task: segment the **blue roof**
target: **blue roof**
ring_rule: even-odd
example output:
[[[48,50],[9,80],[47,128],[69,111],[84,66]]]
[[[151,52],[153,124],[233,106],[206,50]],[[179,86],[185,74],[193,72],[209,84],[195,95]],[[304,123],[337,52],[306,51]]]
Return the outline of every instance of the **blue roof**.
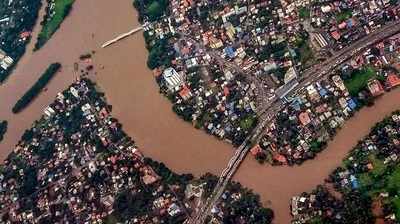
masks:
[[[235,57],[235,53],[234,49],[230,46],[229,46],[225,48],[224,51],[230,58],[234,58]]]
[[[300,106],[302,102],[301,101],[297,96],[291,103],[291,106],[296,110],[300,110],[301,108]]]
[[[351,175],[350,178],[351,184],[352,182],[352,187],[355,189],[359,187],[359,185],[358,181],[355,176]]]
[[[347,102],[349,107],[350,107],[350,109],[354,110],[357,106],[357,104],[353,99],[349,99]]]
[[[325,97],[327,95],[327,91],[323,88],[322,87],[319,91],[319,94],[323,97]]]
[[[353,25],[353,20],[352,19],[348,19],[346,23],[347,23],[347,26],[351,28]]]

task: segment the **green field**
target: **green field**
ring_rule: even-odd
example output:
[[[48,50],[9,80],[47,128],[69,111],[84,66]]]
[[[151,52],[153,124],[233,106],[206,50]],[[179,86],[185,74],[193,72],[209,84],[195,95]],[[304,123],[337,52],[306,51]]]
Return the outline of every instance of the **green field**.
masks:
[[[69,13],[75,0],[52,0],[54,1],[49,0],[49,8],[53,1],[55,5],[54,5],[52,9],[48,8],[47,13],[43,22],[42,21],[42,26],[43,26],[41,31],[39,34],[38,39],[35,45],[35,50],[37,50],[41,48],[52,36],[57,30],[60,26],[63,21]]]
[[[305,7],[301,7],[299,10],[299,17],[303,19],[311,18],[310,17],[310,9],[309,9]]]
[[[351,77],[351,78],[344,81],[345,85],[347,88],[350,94],[354,96],[356,95],[362,90],[367,87],[368,83],[369,80],[376,77],[376,73],[374,69],[370,67],[366,67],[359,71],[354,72]]]
[[[241,129],[245,130],[247,131],[252,129],[257,122],[257,118],[254,116],[247,116],[247,117],[241,120],[240,121],[240,125]]]
[[[343,11],[337,14],[336,17],[337,22],[340,23],[352,17],[352,11],[350,10],[343,10]]]
[[[398,197],[400,194],[400,166],[398,165],[391,169],[386,165],[384,165],[382,160],[378,160],[375,156],[369,158],[374,165],[374,169],[369,172],[362,174],[358,176],[361,186],[360,191],[372,198],[378,197],[380,193],[385,192],[389,193],[391,195],[384,200],[385,204],[390,204],[392,205],[397,218],[400,217],[400,197]]]
[[[394,198],[393,198],[391,202],[395,209],[395,211],[396,217],[400,217],[400,198],[398,197]]]

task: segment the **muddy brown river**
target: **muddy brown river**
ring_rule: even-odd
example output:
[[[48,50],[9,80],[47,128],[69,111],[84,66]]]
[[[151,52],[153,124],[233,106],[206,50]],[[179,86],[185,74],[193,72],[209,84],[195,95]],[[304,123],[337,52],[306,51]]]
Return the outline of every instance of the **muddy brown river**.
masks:
[[[52,101],[57,93],[65,89],[75,79],[74,64],[81,54],[94,50],[96,53],[94,57],[97,73],[93,78],[106,94],[109,103],[113,105],[113,113],[122,123],[126,132],[134,138],[146,156],[163,162],[173,170],[179,173],[192,173],[198,176],[206,172],[219,174],[226,164],[233,152],[232,146],[217,140],[181,120],[172,112],[170,103],[160,94],[151,72],[146,67],[147,53],[142,35],[139,33],[105,49],[100,48],[101,44],[117,35],[138,26],[137,17],[130,0],[107,1],[103,0],[76,0],[74,8],[59,30],[41,50],[35,53],[27,52],[11,76],[0,88],[0,119],[9,121],[9,128],[4,140],[0,145],[0,158],[4,159],[12,150],[24,131],[43,113],[43,109]],[[275,224],[286,224],[290,222],[289,203],[291,196],[310,190],[318,184],[322,183],[325,177],[337,166],[348,151],[365,135],[373,125],[394,110],[400,108],[400,88],[386,94],[377,101],[375,107],[363,109],[340,130],[334,141],[330,142],[328,148],[315,159],[299,167],[272,167],[258,164],[254,159],[248,157],[234,178],[260,195],[264,204],[273,208],[276,214]],[[30,106],[17,115],[11,114],[11,108],[20,96],[34,83],[49,64],[55,62],[62,62],[63,70],[48,84],[48,90],[35,99]],[[34,36],[38,33],[39,27],[35,27]],[[27,49],[32,49],[32,42]]]

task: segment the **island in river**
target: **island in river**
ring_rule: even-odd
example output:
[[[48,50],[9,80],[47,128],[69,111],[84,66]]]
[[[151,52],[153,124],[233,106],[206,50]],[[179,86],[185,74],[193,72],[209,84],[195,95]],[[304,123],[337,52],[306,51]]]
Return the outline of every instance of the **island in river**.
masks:
[[[113,105],[113,113],[123,125],[127,134],[133,136],[146,156],[165,163],[169,168],[179,173],[192,173],[197,176],[209,172],[219,175],[233,153],[232,146],[212,138],[176,117],[170,107],[170,102],[158,93],[158,87],[151,72],[146,67],[147,54],[142,36],[138,34],[106,49],[100,49],[101,44],[119,34],[138,26],[137,15],[131,6],[131,0],[112,1],[77,0],[69,16],[47,44],[40,50],[32,54],[29,50],[5,84],[0,86],[0,119],[8,121],[8,130],[1,145],[1,158],[5,159],[22,134],[42,113],[43,109],[52,102],[54,96],[71,84],[79,74],[75,74],[74,65],[80,54],[96,50],[93,60],[98,73],[92,77],[106,94],[109,102]],[[346,123],[333,141],[328,144],[328,148],[316,159],[305,163],[299,167],[280,167],[260,166],[252,157],[245,160],[234,179],[261,195],[262,202],[275,211],[275,224],[285,224],[290,222],[289,203],[291,197],[310,190],[320,183],[338,166],[345,155],[362,137],[368,133],[371,126],[400,107],[400,90],[393,90],[377,100],[373,108],[364,108]],[[47,92],[38,96],[32,104],[19,114],[12,114],[11,108],[52,61],[59,61],[63,66],[63,70],[49,83]],[[40,27],[36,26],[33,35],[36,36]],[[116,12],[110,17],[105,17],[111,12]],[[28,48],[32,49],[32,42]]]

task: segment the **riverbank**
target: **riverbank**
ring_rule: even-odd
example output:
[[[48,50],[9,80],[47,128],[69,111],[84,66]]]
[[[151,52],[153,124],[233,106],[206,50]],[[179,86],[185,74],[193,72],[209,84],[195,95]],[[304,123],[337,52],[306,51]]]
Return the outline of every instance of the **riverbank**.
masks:
[[[400,97],[400,89],[395,89],[376,100],[374,107],[366,107],[360,110],[355,116],[348,120],[333,140],[328,143],[328,147],[313,160],[307,161],[302,165],[298,167],[279,167],[261,166],[256,163],[252,158],[248,157],[239,170],[234,179],[241,182],[244,185],[252,189],[261,195],[266,205],[271,204],[271,208],[275,211],[276,217],[274,223],[279,224],[290,223],[291,217],[289,213],[289,205],[291,197],[315,188],[318,184],[322,184],[324,180],[336,167],[340,165],[342,160],[352,148],[356,145],[358,141],[369,133],[370,129],[378,122],[396,110],[400,108],[400,103],[398,100]]]
[[[27,0],[25,1],[4,1],[0,3],[1,30],[0,37],[1,42],[0,45],[0,65],[1,63],[0,72],[0,82],[3,83],[13,71],[19,61],[26,51],[26,48],[32,38],[31,37],[31,32],[35,25],[35,22],[39,16],[39,12],[42,5],[41,0]]]
[[[34,50],[36,51],[43,47],[46,43],[59,28],[64,20],[68,15],[71,11],[74,0],[59,0],[53,1],[47,0],[46,14],[43,18],[42,25],[42,29],[38,36],[38,37],[35,41],[35,45]]]
[[[0,120],[0,142],[3,140],[4,136],[4,135],[7,131],[7,127],[8,123],[9,122]]]
[[[0,118],[10,122],[4,141],[0,144],[1,151],[0,156],[3,160],[20,138],[23,132],[43,113],[43,109],[53,100],[56,94],[71,84],[75,77],[74,64],[82,54],[95,50],[93,60],[98,74],[92,77],[100,86],[113,108],[113,113],[129,136],[134,136],[137,143],[146,156],[165,163],[169,168],[178,173],[192,173],[197,176],[209,172],[219,175],[234,151],[230,145],[215,139],[202,131],[197,130],[177,117],[171,109],[170,102],[158,93],[158,87],[151,72],[146,67],[147,56],[143,36],[139,33],[105,49],[100,49],[101,44],[110,39],[137,26],[137,17],[129,0],[115,1],[77,0],[70,15],[46,45],[34,54],[27,53],[20,62],[15,72],[0,89],[0,101],[3,105],[0,109]],[[252,158],[248,157],[234,178],[260,195],[265,205],[271,205],[276,215],[275,224],[285,224],[290,222],[289,201],[292,196],[315,187],[339,164],[343,157],[361,137],[367,134],[371,126],[393,110],[400,108],[400,90],[396,89],[377,100],[374,108],[364,108],[348,121],[328,147],[314,160],[305,162],[301,167],[273,167],[260,165]],[[15,115],[11,113],[11,108],[18,99],[32,84],[52,61],[58,61],[64,66],[61,72],[49,83],[47,92],[38,96],[22,113]],[[112,19],[106,15],[113,13]]]

